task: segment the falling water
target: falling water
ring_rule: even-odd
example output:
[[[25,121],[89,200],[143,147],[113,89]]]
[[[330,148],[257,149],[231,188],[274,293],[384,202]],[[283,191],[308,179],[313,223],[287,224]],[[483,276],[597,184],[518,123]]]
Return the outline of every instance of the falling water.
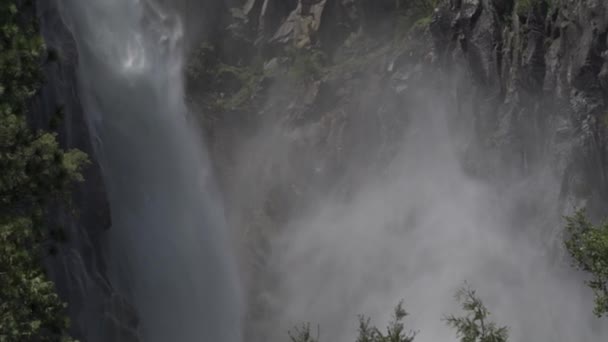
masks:
[[[231,342],[240,340],[240,304],[238,283],[221,210],[202,142],[187,115],[182,84],[182,23],[178,15],[149,0],[64,0],[59,3],[63,17],[77,44],[80,94],[91,128],[110,198],[113,223],[107,243],[111,276],[130,298],[138,313],[144,341],[221,341]]]

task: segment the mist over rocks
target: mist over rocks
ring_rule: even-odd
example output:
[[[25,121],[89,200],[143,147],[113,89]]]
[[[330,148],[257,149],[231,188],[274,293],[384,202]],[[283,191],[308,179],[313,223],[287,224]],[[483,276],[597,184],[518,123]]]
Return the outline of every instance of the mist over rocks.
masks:
[[[191,124],[200,123],[219,190],[233,244],[226,250],[238,257],[242,286],[246,290],[244,339],[253,341],[286,340],[286,330],[303,321],[320,324],[324,339],[347,341],[356,334],[356,314],[367,314],[384,323],[391,308],[402,298],[411,316],[410,326],[421,332],[416,341],[452,340],[440,317],[454,309],[452,293],[465,279],[474,284],[501,321],[512,327],[512,340],[600,341],[607,336],[601,325],[589,324],[591,300],[578,275],[568,270],[561,246],[562,216],[578,206],[587,206],[593,218],[605,217],[608,191],[606,170],[606,101],[608,94],[608,5],[599,0],[569,1],[457,0],[425,1],[303,0],[194,1],[158,2],[179,14],[183,30],[184,94]],[[100,295],[102,304],[121,298],[110,312],[128,332],[140,329],[123,297],[112,290]],[[108,258],[99,246],[106,237],[94,237],[92,253],[76,249],[86,265]],[[106,201],[105,189],[83,199],[81,206]],[[72,125],[61,136],[82,136],[82,126]],[[48,40],[59,26],[44,27]],[[66,284],[76,284],[81,277],[66,277]],[[67,275],[82,272],[67,264]],[[71,63],[84,57],[66,53]],[[109,309],[94,309],[91,315],[101,315]],[[135,341],[134,337],[120,337],[116,341]],[[57,15],[43,10],[48,21]],[[73,116],[82,117],[82,111],[74,109]],[[145,127],[144,119],[131,127]]]
[[[316,11],[302,2],[249,1],[246,7],[233,9],[227,38],[211,46],[219,77],[207,75],[205,91],[200,90],[196,74],[191,79],[192,102],[200,108],[216,167],[221,176],[234,228],[246,247],[242,269],[251,274],[249,287],[253,337],[266,333],[278,340],[285,329],[301,320],[331,326],[323,330],[328,339],[346,340],[354,334],[352,317],[359,313],[383,315],[401,297],[412,300],[412,317],[423,315],[419,338],[425,339],[424,330],[436,331],[453,289],[465,278],[478,279],[491,298],[545,298],[538,293],[568,293],[582,302],[590,300],[572,279],[561,249],[562,216],[577,206],[588,205],[597,217],[605,215],[603,123],[605,91],[601,88],[605,59],[597,58],[606,48],[605,5],[599,3],[486,1],[441,1],[429,11],[398,2],[313,1]],[[522,314],[526,310],[560,323],[578,319],[578,314],[585,315],[583,307],[574,315],[546,313],[564,307],[579,307],[568,299],[551,309],[504,302],[498,313],[510,318],[523,338],[546,338],[547,331]],[[223,64],[239,66],[235,90],[222,91],[224,97],[247,94],[236,103],[213,102],[213,80],[226,85]],[[248,68],[256,69],[256,58],[275,66],[272,73],[243,77]],[[423,261],[434,255],[463,255],[437,262],[436,269]],[[241,42],[241,55],[248,56],[235,61],[232,40]],[[385,285],[357,284],[368,277]],[[568,333],[556,328],[558,340],[567,340]],[[473,266],[478,259],[487,260],[488,265]],[[425,281],[445,283],[435,289]],[[277,318],[284,322],[275,336]],[[411,245],[426,246],[421,253]],[[299,50],[289,52],[291,43]],[[421,297],[432,309],[425,309]]]

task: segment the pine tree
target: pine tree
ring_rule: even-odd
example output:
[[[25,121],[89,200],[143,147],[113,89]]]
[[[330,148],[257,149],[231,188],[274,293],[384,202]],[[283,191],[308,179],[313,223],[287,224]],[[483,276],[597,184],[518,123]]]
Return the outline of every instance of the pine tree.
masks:
[[[46,226],[46,208],[51,202],[64,198],[69,194],[70,186],[73,182],[82,180],[81,169],[87,162],[86,154],[76,150],[64,151],[58,144],[55,134],[48,132],[34,132],[29,128],[26,118],[28,102],[36,93],[42,83],[41,66],[45,61],[45,48],[32,14],[31,1],[0,0],[0,342],[43,342],[72,341],[67,332],[68,322],[65,312],[65,305],[56,293],[54,285],[47,277],[41,263],[43,255],[42,245],[49,235]]]
[[[461,304],[462,308],[465,312],[465,316],[458,316],[450,315],[445,318],[445,320],[449,326],[455,329],[461,342],[506,342],[508,339],[508,328],[503,326],[499,327],[495,323],[488,320],[490,313],[481,300],[476,294],[475,290],[465,284],[465,286],[457,291],[456,298]]]
[[[584,210],[578,210],[575,214],[567,218],[565,246],[574,261],[573,266],[590,274],[591,279],[587,281],[587,285],[593,290],[595,297],[595,302],[594,313],[599,317],[603,316],[608,314],[608,222],[595,226],[587,218]]]

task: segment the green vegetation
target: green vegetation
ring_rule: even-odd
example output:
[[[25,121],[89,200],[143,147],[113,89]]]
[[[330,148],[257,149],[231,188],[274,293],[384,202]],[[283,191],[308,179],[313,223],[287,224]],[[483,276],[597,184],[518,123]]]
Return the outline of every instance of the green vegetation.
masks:
[[[289,337],[292,342],[319,342],[319,336],[315,337],[311,334],[310,325],[309,323],[305,324],[304,324],[300,327],[295,327],[293,330],[288,332]]]
[[[370,325],[370,319],[363,316],[360,317],[359,322],[359,334],[356,342],[412,342],[417,334],[411,331],[406,331],[403,322],[408,315],[408,314],[403,307],[403,302],[400,302],[394,310],[393,318],[386,329],[386,333],[382,333],[378,328]]]
[[[258,89],[259,83],[263,75],[262,68],[251,66],[238,67],[220,63],[216,69],[215,78],[219,80],[234,80],[237,85],[237,89],[233,91],[228,91],[228,93],[216,98],[215,106],[216,106],[224,110],[230,110],[241,109],[245,107],[255,94]]]
[[[221,112],[246,109],[250,106],[251,102],[262,89],[263,81],[278,74],[285,75],[290,80],[296,83],[307,83],[321,78],[326,71],[326,55],[318,49],[297,49],[293,47],[288,48],[281,57],[274,60],[275,65],[266,70],[261,59],[257,58],[250,62],[242,64],[230,64],[223,61],[218,57],[215,48],[209,44],[203,43],[190,57],[186,70],[188,88],[191,93],[201,92],[208,95],[203,99],[205,106],[215,111]]]
[[[195,49],[189,59],[185,69],[187,78],[192,82],[194,82],[212,76],[213,68],[218,64],[215,48],[206,42],[202,42],[197,49]]]
[[[293,80],[304,82],[313,81],[320,78],[324,73],[326,57],[324,53],[317,49],[298,49],[292,48],[288,50],[287,55],[291,63],[288,74]]]
[[[409,10],[420,16],[425,15],[427,16],[432,14],[433,10],[436,8],[439,3],[439,0],[396,0],[396,8],[399,10]]]
[[[577,210],[574,215],[567,217],[566,231],[568,236],[565,242],[566,248],[575,261],[574,266],[581,270],[588,272],[591,276],[591,280],[587,281],[588,286],[592,289],[595,295],[595,302],[594,313],[599,317],[608,315],[608,221],[598,225],[592,224],[587,218],[584,210]],[[461,342],[507,342],[509,334],[507,326],[500,326],[489,320],[490,313],[476,293],[474,289],[466,285],[457,291],[456,298],[461,304],[464,314],[459,316],[449,315],[443,319],[454,331]],[[412,332],[405,332],[403,320],[407,315],[401,303],[395,309],[394,317],[387,328],[387,332],[383,334],[379,329],[371,325],[369,319],[361,317],[359,323],[359,335],[356,342],[413,342],[416,334]],[[310,331],[310,325],[306,324],[289,333],[292,342],[319,342],[319,336],[313,337]]]
[[[516,11],[518,15],[523,16],[527,15],[532,8],[532,6],[538,1],[536,0],[519,0],[515,1]]]
[[[78,150],[66,151],[61,149],[54,134],[46,132],[32,132],[29,128],[25,116],[29,99],[36,93],[42,81],[40,66],[44,62],[45,48],[34,21],[27,13],[33,13],[26,2],[14,0],[0,0],[0,341],[15,342],[44,341],[72,341],[67,333],[68,321],[65,315],[65,305],[56,294],[53,283],[48,280],[41,264],[45,246],[49,244],[48,231],[45,222],[47,204],[65,198],[73,181],[83,180],[80,171],[87,161],[87,156]]]
[[[416,20],[412,26],[411,30],[418,30],[423,29],[429,26],[432,20],[432,16],[429,15]]]
[[[366,70],[384,56],[390,53],[393,48],[390,44],[384,44],[380,46],[374,45],[372,38],[361,35],[351,35],[346,41],[343,49],[340,54],[335,57],[331,66],[327,67],[327,74],[329,78],[337,79],[353,73],[362,72]]]
[[[448,325],[456,330],[458,336],[462,342],[506,342],[508,339],[508,327],[498,327],[495,323],[488,320],[490,313],[484,305],[480,298],[476,296],[476,292],[467,285],[459,290],[456,295],[456,299],[462,304],[462,309],[466,312],[465,316],[459,316],[450,315],[445,318]]]
[[[457,291],[456,298],[461,304],[464,312],[462,316],[449,315],[444,319],[448,325],[453,328],[461,342],[508,342],[508,327],[499,327],[493,322],[488,320],[490,313],[474,290],[466,285]],[[370,324],[370,319],[361,316],[359,320],[358,336],[356,342],[414,342],[416,335],[414,331],[406,331],[403,321],[408,316],[401,301],[395,309],[392,320],[387,327],[385,333]],[[311,333],[309,323],[288,332],[292,342],[319,342],[319,336],[314,337]]]
[[[565,241],[565,245],[568,251],[575,261],[574,266],[581,270],[588,272],[591,276],[591,280],[587,281],[587,285],[593,290],[595,297],[595,304],[594,313],[598,316],[608,315],[608,222],[597,226],[592,224],[586,217],[584,210],[579,210],[572,216],[566,218],[567,220],[566,230],[568,237]]]
[[[516,13],[520,16],[527,16],[528,14],[534,7],[544,3],[545,4],[549,6],[553,5],[551,0],[516,0],[515,3],[516,9]]]
[[[414,29],[421,29],[426,27],[430,24],[434,10],[440,2],[437,0],[396,0],[396,6],[398,14],[395,29],[395,40],[402,40],[408,33]]]
[[[264,76],[263,68],[261,63],[253,63],[250,65],[233,65],[227,64],[219,60],[215,48],[207,43],[203,43],[190,57],[186,70],[188,85],[195,92],[199,90],[213,94],[206,101],[206,105],[211,109],[219,111],[239,110],[246,107],[259,89],[260,83]]]
[[[56,294],[54,286],[45,276],[40,265],[41,241],[40,226],[30,218],[22,217],[3,217],[0,226],[0,341],[14,342],[27,341],[73,341],[67,336],[68,321],[65,315],[65,305]]]

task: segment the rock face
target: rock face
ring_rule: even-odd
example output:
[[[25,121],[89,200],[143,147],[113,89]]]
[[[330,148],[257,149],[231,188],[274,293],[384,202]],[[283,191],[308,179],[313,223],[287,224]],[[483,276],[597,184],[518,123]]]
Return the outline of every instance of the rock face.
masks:
[[[57,130],[60,142],[65,149],[77,148],[87,153],[92,161],[91,165],[84,171],[85,182],[76,186],[73,195],[73,206],[68,208],[61,204],[52,209],[52,221],[63,229],[65,240],[57,246],[57,250],[45,260],[51,277],[55,282],[60,296],[69,303],[68,312],[71,319],[73,336],[80,341],[102,342],[113,341],[138,341],[138,319],[134,310],[119,293],[114,290],[106,272],[104,252],[105,234],[110,227],[110,212],[100,168],[96,161],[87,124],[78,97],[78,83],[76,77],[76,71],[78,60],[75,43],[56,9],[48,2],[39,2],[37,6],[42,31],[48,48],[57,53],[59,60],[44,65],[44,75],[46,82],[32,103],[31,122],[34,127],[47,129],[52,116],[58,109],[63,111],[63,122]]]
[[[382,172],[383,167],[395,156],[411,113],[423,106],[430,93],[438,96],[439,77],[434,65],[432,37],[424,22],[416,23],[414,9],[396,7],[396,1],[267,1],[247,1],[244,7],[233,8],[224,26],[229,28],[216,41],[205,41],[200,51],[194,54],[188,72],[188,88],[192,107],[200,112],[208,143],[225,194],[227,214],[240,246],[242,265],[249,301],[246,336],[253,340],[266,340],[280,337],[272,336],[277,306],[271,295],[281,283],[273,272],[270,241],[277,236],[288,220],[293,220],[314,206],[319,195],[346,197],[362,177]],[[427,17],[433,12],[431,8],[421,10]]]
[[[607,61],[608,5],[600,1],[536,1],[525,7],[523,1],[502,0],[486,1],[465,1],[442,1],[431,25],[439,66],[446,70],[462,68],[470,80],[459,84],[461,90],[457,101],[470,103],[475,111],[477,146],[496,158],[486,158],[486,169],[510,167],[514,177],[520,177],[550,158],[555,174],[562,179],[562,196],[572,204],[577,200],[587,200],[595,215],[605,215],[606,193],[606,100],[608,94],[605,80],[608,67]]]
[[[264,315],[272,316],[272,292],[277,280],[271,271],[268,241],[286,222],[313,205],[315,195],[345,196],[362,175],[379,174],[395,154],[395,142],[401,140],[410,112],[435,97],[454,109],[449,124],[459,135],[471,137],[460,148],[467,172],[504,192],[513,192],[512,184],[525,189],[513,214],[523,221],[538,216],[544,202],[560,198],[552,216],[569,212],[575,206],[587,206],[593,217],[605,216],[607,203],[606,144],[608,81],[608,4],[598,0],[517,1],[513,0],[443,0],[429,9],[429,1],[301,0],[250,0],[232,8],[224,26],[229,28],[207,43],[213,57],[188,76],[191,101],[200,113],[215,164],[223,183],[230,219],[243,248],[243,266],[249,282],[251,336],[264,336]],[[555,222],[536,217],[540,239],[557,239]]]
[[[383,167],[393,158],[411,113],[435,97],[455,108],[449,126],[470,138],[460,149],[468,172],[507,192],[514,179],[531,194],[521,198],[521,208],[512,209],[533,215],[539,192],[547,190],[547,179],[558,179],[561,185],[547,195],[561,198],[557,212],[566,212],[576,205],[587,205],[592,215],[605,217],[608,200],[607,147],[608,51],[608,4],[601,0],[440,0],[436,9],[424,0],[295,0],[179,1],[175,5],[188,13],[186,23],[205,22],[201,27],[193,24],[188,39],[204,43],[193,54],[187,71],[188,101],[200,117],[223,190],[231,226],[239,244],[249,301],[247,336],[254,340],[265,340],[273,325],[267,321],[273,314],[272,294],[278,282],[272,271],[269,240],[279,232],[284,223],[313,206],[318,194],[348,197],[350,187],[366,174],[382,174]],[[80,215],[75,219],[58,209],[57,218],[68,230],[69,240],[49,264],[61,292],[69,302],[76,336],[84,341],[137,341],[137,318],[129,306],[112,288],[103,266],[103,235],[110,222],[99,166],[93,164],[75,195]],[[62,61],[46,67],[47,84],[34,104],[33,121],[41,127],[58,103],[65,107],[66,119],[60,134],[63,145],[91,152],[90,139],[78,101],[74,69],[77,59],[72,39],[62,25],[55,10],[40,3],[40,16],[48,44],[59,51]]]

